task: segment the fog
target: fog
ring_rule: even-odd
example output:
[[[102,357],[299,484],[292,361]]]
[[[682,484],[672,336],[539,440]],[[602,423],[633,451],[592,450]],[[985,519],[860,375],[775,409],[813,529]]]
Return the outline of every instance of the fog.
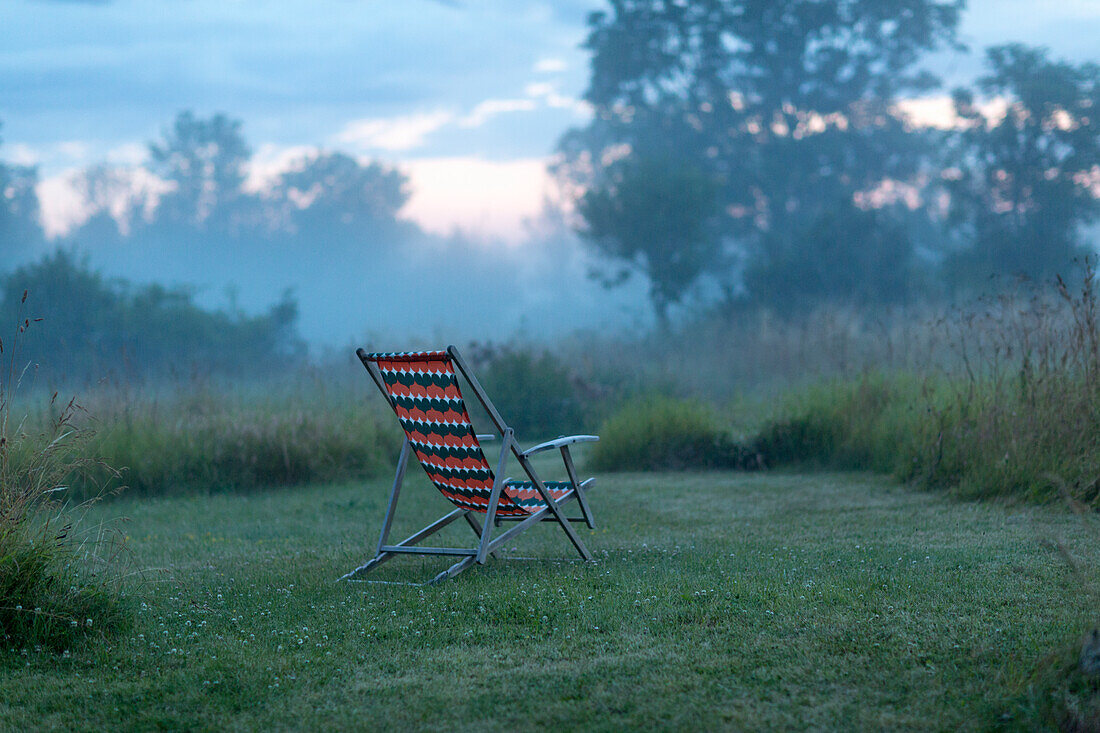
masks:
[[[0,12],[0,271],[9,308],[27,314],[93,306],[66,300],[65,287],[24,307],[15,303],[25,284],[46,282],[37,267],[60,250],[72,257],[64,265],[99,277],[118,296],[164,285],[177,301],[242,323],[291,302],[284,339],[303,341],[309,354],[366,342],[387,348],[472,341],[548,344],[577,332],[629,337],[762,310],[795,320],[831,304],[866,309],[960,300],[988,291],[989,276],[1049,279],[1095,251],[1100,181],[1100,143],[1089,110],[1098,101],[1095,39],[1100,33],[1100,12],[1090,3],[839,0],[787,3],[747,0],[714,5],[581,2],[264,2],[256,3],[14,0]]]

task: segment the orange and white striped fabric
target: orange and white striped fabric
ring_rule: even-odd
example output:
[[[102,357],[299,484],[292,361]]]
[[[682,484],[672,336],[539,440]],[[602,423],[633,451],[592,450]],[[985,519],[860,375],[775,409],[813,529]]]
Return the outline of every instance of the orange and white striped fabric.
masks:
[[[452,361],[446,351],[367,354],[364,359],[375,362],[414,454],[433,483],[445,497],[458,507],[486,513],[495,477],[481,447],[464,402]],[[544,508],[545,504],[532,482],[507,480],[502,488],[497,510],[499,516],[525,516]],[[543,483],[553,500],[557,500],[574,488],[570,482],[547,482]]]

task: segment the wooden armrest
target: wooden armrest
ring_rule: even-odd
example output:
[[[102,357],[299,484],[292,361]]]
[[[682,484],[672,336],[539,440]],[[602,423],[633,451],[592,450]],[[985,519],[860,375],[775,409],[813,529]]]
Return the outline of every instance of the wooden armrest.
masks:
[[[541,443],[523,452],[522,456],[528,456],[548,450],[562,447],[577,443],[598,441],[600,437],[593,435],[576,435],[574,436],[561,436],[553,440]]]

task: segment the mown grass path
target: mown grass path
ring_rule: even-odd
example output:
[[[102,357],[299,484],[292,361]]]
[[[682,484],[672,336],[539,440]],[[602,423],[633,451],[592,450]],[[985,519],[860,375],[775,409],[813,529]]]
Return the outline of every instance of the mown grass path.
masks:
[[[521,538],[512,554],[545,558],[491,563],[436,587],[333,583],[369,553],[383,511],[387,481],[250,495],[115,502],[100,513],[130,517],[124,527],[144,579],[132,592],[139,607],[133,632],[110,644],[96,643],[60,658],[31,651],[0,656],[0,729],[142,729],[514,729],[534,726],[592,730],[652,727],[683,729],[888,728],[937,729],[1039,724],[1026,692],[1029,675],[1095,621],[1100,545],[1078,518],[1058,508],[959,503],[859,475],[773,474],[603,475],[591,498],[601,526],[581,532],[599,559],[590,565],[566,560],[570,548],[558,529],[545,525]],[[405,493],[406,527],[447,507],[418,477]],[[444,565],[410,558],[391,561],[374,578],[423,581]],[[473,538],[465,526],[452,539]]]

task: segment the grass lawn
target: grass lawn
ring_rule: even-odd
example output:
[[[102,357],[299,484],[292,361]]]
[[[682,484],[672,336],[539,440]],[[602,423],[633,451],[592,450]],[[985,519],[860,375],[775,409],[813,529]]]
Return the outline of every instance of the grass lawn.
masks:
[[[33,651],[0,654],[0,728],[372,729],[557,727],[570,729],[877,728],[1037,727],[1042,708],[1028,691],[1096,619],[1100,544],[1079,518],[1058,508],[953,502],[863,475],[716,474],[602,475],[591,497],[599,529],[580,529],[599,561],[589,564],[568,560],[570,548],[561,531],[547,524],[521,536],[509,554],[542,558],[492,563],[434,587],[333,583],[370,554],[382,516],[388,480],[249,495],[119,501],[97,509],[101,515],[124,515],[134,563],[145,571],[131,592],[138,609],[133,630],[111,643],[93,642],[61,658]],[[449,506],[411,469],[402,531],[443,512]],[[427,580],[449,561],[399,557],[369,577],[390,580]],[[465,523],[455,523],[453,539],[474,540]]]

